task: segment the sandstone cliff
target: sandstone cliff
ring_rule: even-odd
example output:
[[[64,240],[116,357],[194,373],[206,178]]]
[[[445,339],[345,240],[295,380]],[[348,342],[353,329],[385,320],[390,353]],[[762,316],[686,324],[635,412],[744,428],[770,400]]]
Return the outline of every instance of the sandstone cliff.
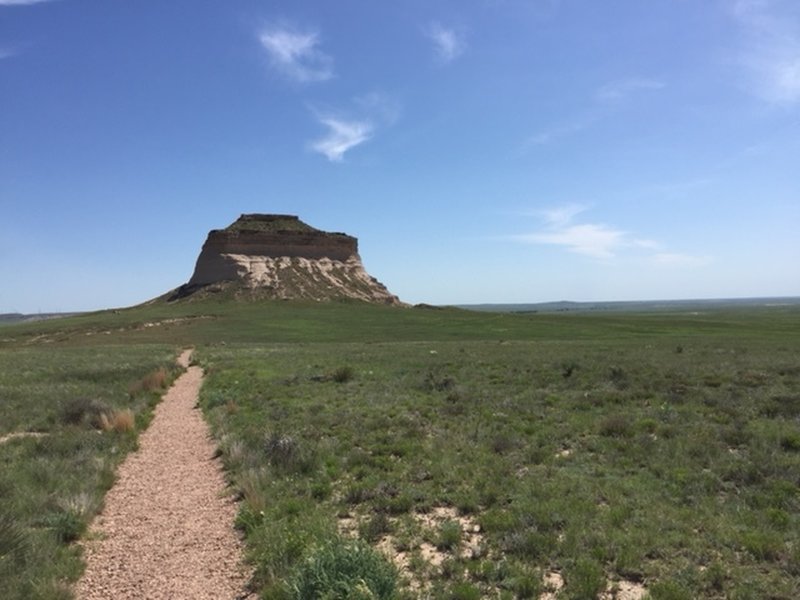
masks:
[[[350,299],[390,304],[400,304],[398,298],[390,293],[382,284],[366,272],[359,257],[357,239],[342,233],[329,233],[315,229],[291,215],[244,214],[226,229],[210,231],[199,256],[191,280],[172,294],[170,300],[180,299],[199,293],[215,292],[232,288],[252,296],[269,298],[323,300]]]

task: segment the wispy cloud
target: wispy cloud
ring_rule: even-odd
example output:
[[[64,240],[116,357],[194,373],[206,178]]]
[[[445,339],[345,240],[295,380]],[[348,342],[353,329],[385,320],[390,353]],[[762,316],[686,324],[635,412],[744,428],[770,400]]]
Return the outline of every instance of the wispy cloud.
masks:
[[[433,42],[437,60],[441,64],[448,64],[463,54],[466,49],[466,44],[464,35],[451,28],[447,28],[436,22],[428,24],[424,31],[428,38]]]
[[[780,3],[770,0],[732,0],[729,4],[731,13],[743,27],[745,38],[744,47],[739,58],[741,64],[749,75],[749,88],[756,95],[773,104],[784,105],[792,105],[800,102],[800,22],[797,17],[782,9]]]
[[[310,149],[323,155],[333,162],[342,162],[346,152],[372,139],[379,129],[393,125],[399,118],[401,111],[400,103],[389,94],[374,91],[354,98],[350,109],[345,111],[321,110],[310,105],[309,108],[319,123],[327,128],[326,135],[309,143]]]
[[[602,86],[597,90],[596,95],[597,99],[607,102],[621,101],[638,92],[647,91],[659,90],[665,87],[665,83],[661,81],[653,79],[643,79],[634,78],[610,82]]]
[[[566,225],[570,222],[579,214],[588,210],[587,206],[579,204],[569,204],[563,206],[541,210],[534,213],[542,217],[550,227],[561,227]]]
[[[634,255],[655,266],[686,267],[702,266],[711,261],[708,257],[696,257],[686,254],[674,253],[664,250],[661,244],[653,240],[641,238],[629,232],[609,224],[586,222],[576,218],[590,209],[586,205],[569,204],[539,211],[535,213],[544,223],[545,228],[531,233],[510,236],[511,240],[523,243],[561,246],[570,252],[601,260],[613,259],[625,253]]]
[[[545,229],[531,233],[512,236],[513,240],[524,243],[543,244],[562,246],[571,252],[599,259],[605,259],[614,257],[620,247],[631,244],[628,233],[617,228],[603,224],[593,223],[576,223],[574,218],[588,210],[588,206],[577,204],[569,204],[562,206],[542,210],[535,213],[545,222]]]
[[[371,119],[386,125],[394,124],[400,117],[402,110],[401,103],[394,97],[386,93],[373,91],[355,98],[355,103],[359,110]]]
[[[320,153],[333,162],[341,162],[346,152],[370,139],[373,132],[373,126],[369,121],[347,120],[328,115],[317,115],[319,122],[328,128],[327,135],[311,143],[310,147],[315,151]]]
[[[534,146],[543,146],[585,131],[609,115],[615,106],[640,92],[661,90],[666,87],[665,83],[657,79],[641,78],[629,78],[609,82],[599,87],[593,94],[591,103],[583,112],[559,122],[528,137],[522,144],[522,149],[526,150]]]
[[[574,118],[540,131],[526,139],[523,143],[523,150],[528,149],[532,146],[540,146],[552,143],[562,138],[576,134],[591,127],[599,118],[595,111],[589,114],[578,116]]]
[[[0,60],[4,59],[9,58],[17,54],[18,53],[14,50],[10,48],[4,47],[0,47]]]
[[[261,31],[259,35],[259,41],[267,52],[273,66],[291,79],[302,83],[324,81],[333,78],[333,59],[319,49],[319,33],[312,31],[301,32],[288,27],[270,27]]]
[[[548,244],[564,246],[572,252],[600,259],[611,258],[615,256],[617,250],[627,234],[623,231],[599,224],[577,224],[565,226],[548,231],[514,236],[518,241],[542,244]]]

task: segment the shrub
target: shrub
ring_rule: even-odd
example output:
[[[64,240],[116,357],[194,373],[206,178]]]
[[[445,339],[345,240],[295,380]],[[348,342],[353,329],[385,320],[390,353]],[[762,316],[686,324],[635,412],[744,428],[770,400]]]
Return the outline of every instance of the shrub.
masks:
[[[761,410],[761,414],[770,418],[774,418],[781,417],[789,419],[800,416],[800,395],[789,396],[773,396],[764,406]]]
[[[111,409],[103,402],[98,400],[87,398],[75,398],[63,405],[61,412],[61,419],[64,424],[83,426],[95,428],[102,428],[104,419],[111,413]]]
[[[574,565],[567,571],[566,578],[568,597],[574,600],[594,600],[605,587],[605,577],[602,568],[596,561],[588,559],[578,559]]]
[[[457,521],[451,520],[447,520],[441,524],[439,531],[438,537],[436,541],[436,545],[439,550],[449,550],[457,548],[460,544],[462,535],[461,526]]]
[[[683,585],[672,581],[663,581],[661,582],[657,582],[650,588],[650,596],[655,600],[693,600],[693,595],[689,593]]]
[[[779,560],[783,548],[783,544],[780,536],[772,532],[756,530],[752,530],[741,534],[741,544],[756,560],[775,561]]]
[[[498,433],[491,439],[490,446],[493,452],[497,454],[504,454],[514,449],[517,445],[517,440],[508,433],[502,432],[503,433]]]
[[[578,363],[573,361],[568,361],[570,362],[565,362],[560,365],[561,373],[563,378],[566,379],[570,378],[579,367]]]
[[[397,573],[394,567],[367,544],[359,541],[348,541],[337,539],[321,547],[299,566],[290,582],[291,596],[298,600],[321,598],[328,600],[387,600],[394,597],[397,581]]]
[[[343,366],[334,370],[331,375],[332,380],[337,383],[344,383],[353,379],[355,374],[354,369],[349,366]]]
[[[512,579],[511,586],[516,598],[524,599],[531,598],[538,598],[542,591],[542,585],[539,577],[533,572],[526,572],[520,574]]]
[[[790,451],[800,451],[800,432],[796,432],[792,431],[794,432],[789,432],[781,436],[780,443],[783,450]]]
[[[313,469],[314,461],[313,453],[307,449],[303,449],[298,441],[291,436],[273,433],[267,436],[264,447],[265,453],[270,464],[283,473],[308,473]]]
[[[359,534],[361,538],[371,543],[377,542],[386,534],[390,533],[392,529],[391,523],[387,516],[383,513],[377,513],[360,525],[359,530]]]
[[[423,388],[427,391],[438,391],[440,392],[452,389],[455,385],[455,380],[448,376],[442,376],[430,370],[426,375],[423,381]]]
[[[612,366],[610,369],[609,378],[612,384],[619,389],[626,389],[628,386],[628,379],[627,375],[624,370],[620,367],[616,366]]]
[[[707,590],[718,592],[723,591],[725,582],[727,575],[725,569],[722,564],[718,562],[713,562],[707,569],[704,574],[704,578]]]
[[[449,597],[453,600],[480,600],[482,595],[479,589],[469,582],[459,582],[452,587]]]
[[[45,518],[45,524],[52,529],[55,536],[61,543],[70,543],[78,539],[83,533],[87,526],[87,521],[74,511],[60,511],[55,513],[52,513]]]
[[[512,555],[522,558],[540,558],[545,556],[552,552],[556,544],[554,535],[540,531],[535,528],[525,528],[519,525],[519,529],[507,533],[503,538],[503,547],[506,552]]]
[[[629,417],[625,415],[620,414],[616,415],[611,415],[605,418],[600,422],[599,429],[600,435],[607,437],[628,437],[633,433],[633,429]]]

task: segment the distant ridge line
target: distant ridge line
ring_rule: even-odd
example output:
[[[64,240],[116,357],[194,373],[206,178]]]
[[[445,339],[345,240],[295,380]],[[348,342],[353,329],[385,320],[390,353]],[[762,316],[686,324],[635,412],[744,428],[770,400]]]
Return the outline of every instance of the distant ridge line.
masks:
[[[800,306],[800,297],[772,297],[668,300],[583,302],[565,301],[534,303],[490,303],[453,305],[459,308],[478,311],[530,313],[537,312],[661,312],[739,308]]]

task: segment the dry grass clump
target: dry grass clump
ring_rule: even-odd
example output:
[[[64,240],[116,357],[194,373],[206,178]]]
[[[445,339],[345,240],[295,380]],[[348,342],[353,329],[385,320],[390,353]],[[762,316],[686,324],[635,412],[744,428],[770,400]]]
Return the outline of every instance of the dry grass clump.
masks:
[[[167,389],[169,382],[169,375],[168,370],[162,367],[151,372],[130,386],[129,391],[130,395],[136,395],[137,393],[144,392],[162,391]]]
[[[100,418],[100,427],[103,431],[128,432],[135,430],[135,416],[132,410],[128,409],[124,409],[102,414]]]

